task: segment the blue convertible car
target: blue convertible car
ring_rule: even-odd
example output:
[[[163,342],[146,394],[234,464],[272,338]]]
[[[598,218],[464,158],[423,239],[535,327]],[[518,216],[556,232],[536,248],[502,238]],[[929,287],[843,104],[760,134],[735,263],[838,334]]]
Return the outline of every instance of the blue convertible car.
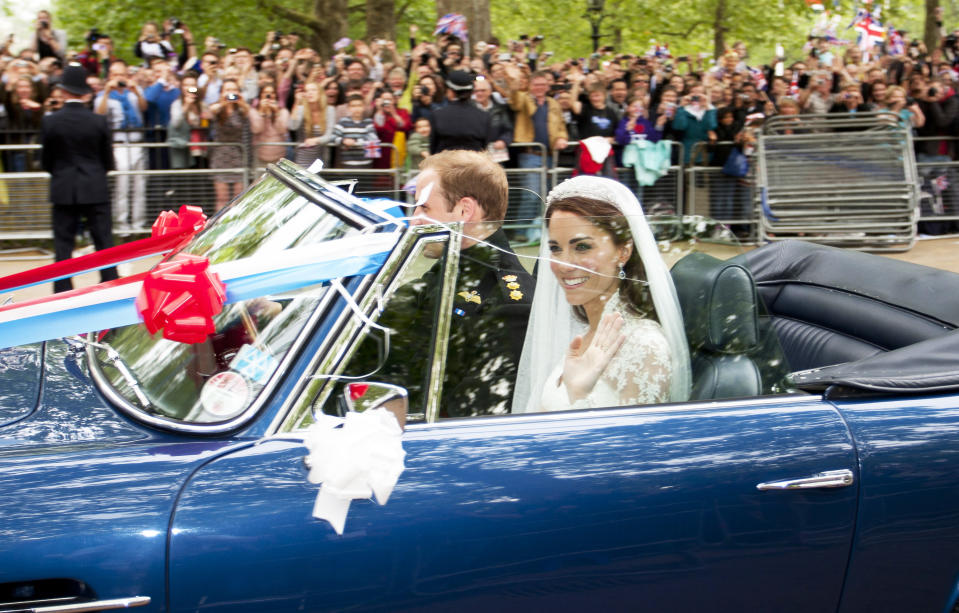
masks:
[[[142,611],[523,610],[947,612],[959,609],[959,290],[959,276],[888,259],[801,243],[776,243],[726,260],[685,252],[672,269],[684,311],[693,362],[694,398],[684,403],[514,415],[504,406],[476,406],[472,416],[451,418],[441,405],[445,362],[461,349],[447,346],[460,249],[446,226],[407,226],[376,203],[365,203],[293,164],[281,163],[174,253],[205,258],[225,281],[227,301],[201,344],[172,341],[125,317],[133,298],[118,289],[98,304],[76,302],[84,295],[17,309],[0,326],[0,483],[0,611],[93,611],[135,607]],[[365,390],[391,389],[355,364],[370,357],[418,365],[423,380],[399,382],[410,393],[404,434],[405,469],[385,505],[355,499],[342,533],[312,515],[318,487],[309,481],[304,434],[313,422],[342,414]],[[398,330],[422,336],[414,349],[397,356],[377,327],[406,286],[430,270],[438,302],[430,330]]]

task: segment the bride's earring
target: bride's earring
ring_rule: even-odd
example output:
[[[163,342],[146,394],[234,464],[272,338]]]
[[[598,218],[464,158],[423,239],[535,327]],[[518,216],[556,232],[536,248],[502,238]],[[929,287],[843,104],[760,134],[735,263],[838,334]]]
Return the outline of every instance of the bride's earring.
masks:
[[[625,263],[621,262],[618,264],[619,268],[618,277],[621,281],[622,280],[626,279],[626,274],[624,268],[624,264]]]

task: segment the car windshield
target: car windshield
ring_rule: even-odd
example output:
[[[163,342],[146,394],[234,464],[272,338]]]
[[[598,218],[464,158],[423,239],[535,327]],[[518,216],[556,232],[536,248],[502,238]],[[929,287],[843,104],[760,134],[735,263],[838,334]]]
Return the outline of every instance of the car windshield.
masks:
[[[140,412],[178,422],[207,423],[230,421],[245,412],[260,394],[330,288],[320,283],[283,293],[230,302],[213,318],[216,330],[202,343],[188,344],[164,339],[159,332],[152,335],[140,324],[111,329],[99,335],[100,348],[94,350],[101,371],[116,391]],[[248,258],[269,259],[271,253],[281,257],[286,250],[359,234],[360,228],[341,219],[276,178],[267,175],[176,253],[206,257],[212,265]],[[112,356],[106,346],[115,350],[120,357]]]

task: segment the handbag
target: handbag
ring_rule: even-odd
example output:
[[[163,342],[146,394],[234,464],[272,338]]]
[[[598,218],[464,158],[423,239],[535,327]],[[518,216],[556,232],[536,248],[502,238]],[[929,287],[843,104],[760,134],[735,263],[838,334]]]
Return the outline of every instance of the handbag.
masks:
[[[738,148],[733,147],[727,159],[722,168],[721,172],[725,175],[740,178],[747,177],[749,170],[749,162],[747,156],[741,152]]]

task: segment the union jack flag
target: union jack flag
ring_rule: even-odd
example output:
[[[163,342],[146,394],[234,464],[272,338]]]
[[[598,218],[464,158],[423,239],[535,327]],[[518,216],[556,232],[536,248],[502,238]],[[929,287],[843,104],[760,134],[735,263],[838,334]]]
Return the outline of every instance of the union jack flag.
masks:
[[[905,54],[905,44],[900,32],[893,27],[889,27],[888,34],[888,40],[889,44],[888,53],[895,56]]]
[[[871,50],[874,45],[883,43],[885,36],[885,31],[881,23],[872,14],[860,8],[856,16],[860,18],[854,21],[853,27],[859,35],[859,47],[865,51]]]
[[[468,34],[467,23],[466,17],[463,14],[449,13],[438,19],[436,28],[434,32],[434,37],[443,34],[450,34],[461,39],[466,39]]]
[[[380,142],[375,140],[371,140],[365,142],[363,146],[364,150],[364,158],[380,158],[382,154],[380,144]]]

